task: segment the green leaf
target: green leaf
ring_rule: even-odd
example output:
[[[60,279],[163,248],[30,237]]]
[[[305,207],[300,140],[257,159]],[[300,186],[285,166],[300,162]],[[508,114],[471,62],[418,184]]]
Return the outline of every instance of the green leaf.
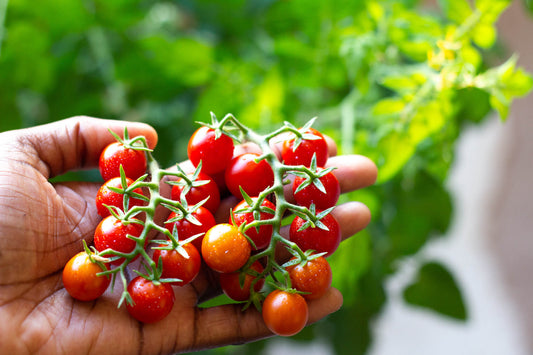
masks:
[[[463,298],[456,282],[450,272],[442,265],[436,262],[430,262],[425,264],[421,267],[414,283],[408,286],[404,291],[403,295],[406,302],[412,305],[421,307],[432,310],[446,316],[460,320],[467,320],[467,313]]]
[[[439,4],[446,17],[457,24],[463,23],[472,13],[472,9],[468,1],[464,0],[438,0]]]

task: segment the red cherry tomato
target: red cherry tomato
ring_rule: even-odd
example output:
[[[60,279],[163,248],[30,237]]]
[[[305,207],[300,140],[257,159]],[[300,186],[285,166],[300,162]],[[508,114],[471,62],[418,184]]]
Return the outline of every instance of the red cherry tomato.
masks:
[[[217,138],[214,130],[205,126],[202,126],[194,132],[189,141],[187,150],[189,159],[196,168],[202,160],[202,172],[203,172],[209,175],[223,171],[227,166],[233,155],[234,146],[233,141],[230,137],[224,134]]]
[[[223,291],[227,296],[236,301],[247,301],[250,297],[251,284],[257,277],[246,273],[242,288],[240,282],[240,272],[234,272],[232,273],[224,273],[220,274],[220,284]],[[249,267],[260,275],[264,271],[263,267],[259,261],[256,261]],[[264,284],[264,278],[260,278],[254,285],[255,292],[259,292]]]
[[[125,224],[115,217],[111,215],[103,219],[96,228],[94,236],[94,246],[100,252],[108,248],[121,253],[130,253],[135,249],[137,242],[127,237],[129,235],[139,238],[143,230],[143,225],[132,222]],[[124,258],[120,258],[110,263],[113,265],[120,265],[124,260]]]
[[[291,293],[279,290],[273,290],[266,298],[263,303],[262,310],[262,317],[267,327],[274,333],[281,336],[291,336],[296,334],[304,328],[308,319],[308,308],[305,300],[299,293]]]
[[[170,220],[177,217],[176,212],[171,212],[165,226],[172,234],[175,225],[178,235],[178,239],[182,241],[198,234],[204,234],[212,227],[216,225],[215,219],[212,213],[201,205],[200,207],[190,214],[201,224],[198,225],[193,223],[184,218],[173,222],[167,222]],[[199,236],[191,242],[200,252],[202,245],[202,241],[205,236]]]
[[[102,185],[97,193],[96,200],[96,206],[98,214],[103,217],[107,217],[111,214],[105,205],[114,206],[120,208],[122,211],[124,207],[124,195],[113,191],[108,187],[112,187],[122,189],[121,177],[116,177],[118,178],[113,178],[107,181]],[[144,201],[139,199],[129,197],[129,204],[128,208],[132,208],[134,206],[142,206],[144,203]],[[130,186],[134,181],[126,177],[127,186]],[[139,187],[133,191],[142,195],[142,191]]]
[[[300,217],[296,216],[291,224],[289,232],[290,240],[294,242],[303,250],[313,250],[317,253],[327,252],[326,256],[330,256],[339,246],[341,239],[341,232],[337,221],[330,213],[320,220],[329,230],[325,230],[318,227],[309,227],[300,231],[299,230],[306,221]]]
[[[121,142],[113,142],[106,147],[102,152],[99,159],[99,169],[101,174],[105,181],[115,177],[120,177],[120,165],[122,165],[126,177],[136,180],[144,174],[146,173],[147,165],[147,160],[144,152],[143,151],[125,147]]]
[[[294,180],[293,185],[293,192],[296,203],[302,206],[310,207],[311,203],[315,205],[316,209],[321,210],[325,210],[336,205],[340,195],[340,186],[338,180],[332,172],[330,172],[319,178],[325,190],[325,193],[321,191],[314,183],[312,183],[299,191],[295,193],[298,188],[305,180],[305,178],[297,176]],[[318,171],[322,170],[320,167]]]
[[[231,193],[238,198],[242,198],[240,191],[240,187],[250,196],[257,196],[268,187],[272,186],[274,182],[274,175],[272,169],[267,161],[263,159],[257,163],[254,161],[261,155],[253,153],[245,153],[233,158],[226,169],[225,176],[226,185]]]
[[[310,127],[305,133],[313,135],[317,139],[302,139],[301,143],[294,150],[295,139],[285,140],[282,145],[281,153],[282,161],[288,165],[303,165],[308,167],[310,166],[313,155],[316,155],[317,166],[324,167],[329,156],[328,147],[327,142],[322,134],[318,131]]]
[[[286,269],[289,273],[292,285],[292,287],[301,292],[310,292],[301,295],[308,300],[320,298],[327,290],[331,286],[332,278],[332,273],[331,268],[327,260],[322,257],[317,257],[317,258],[307,261],[304,266],[298,264],[287,267]]]
[[[204,173],[200,172],[196,180],[198,182],[205,182],[207,183],[197,186],[192,186],[185,196],[188,205],[192,206],[208,198],[208,199],[202,206],[208,209],[213,214],[215,214],[220,204],[220,195],[218,187],[211,177]],[[171,192],[171,198],[176,201],[181,201],[181,194],[185,186],[173,185]],[[192,178],[193,174],[190,174],[188,178]]]
[[[74,298],[81,301],[89,301],[94,300],[99,297],[105,292],[109,285],[111,280],[110,276],[98,276],[97,274],[104,271],[98,264],[91,262],[91,261],[87,253],[83,251],[77,254],[70,259],[65,266],[62,275],[63,284],[68,293]]]
[[[169,283],[155,283],[140,276],[136,276],[127,286],[127,290],[133,300],[133,304],[127,304],[126,307],[131,316],[143,323],[153,323],[164,319],[170,312],[174,304],[175,298],[173,290]]]
[[[245,236],[235,226],[228,224],[218,224],[209,229],[203,239],[202,244],[201,253],[207,265],[212,269],[218,272],[227,273],[233,272],[239,269],[248,261],[251,251],[251,247]]]
[[[163,249],[155,249],[152,257],[156,264],[161,260],[163,269],[161,278],[174,278],[182,280],[178,282],[173,282],[170,284],[177,286],[183,286],[191,282],[199,272],[201,265],[201,257],[195,246],[190,243],[182,245],[188,255],[185,257],[179,253],[176,249],[169,250]],[[158,245],[161,247],[165,245]]]
[[[273,226],[269,224],[259,226],[259,231],[254,227],[248,228],[244,233],[255,243],[255,250],[263,249],[269,245],[273,231]],[[234,221],[235,221],[237,227],[245,223],[248,225],[254,221],[253,212],[239,213],[232,212]],[[232,211],[236,211],[250,207],[247,202],[244,200],[237,204]],[[274,217],[273,213],[264,212],[260,212],[260,220],[267,220]],[[275,205],[266,199],[260,204],[275,211]],[[228,223],[233,224],[231,215]],[[251,200],[257,201],[256,196]]]

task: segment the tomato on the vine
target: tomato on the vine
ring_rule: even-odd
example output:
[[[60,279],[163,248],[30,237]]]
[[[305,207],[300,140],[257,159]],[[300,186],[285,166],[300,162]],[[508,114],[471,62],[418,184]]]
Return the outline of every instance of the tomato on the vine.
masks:
[[[106,291],[112,279],[108,276],[100,276],[97,274],[104,271],[99,265],[91,261],[88,254],[83,250],[71,258],[64,267],[62,275],[63,284],[68,293],[75,299],[83,301],[91,301],[101,296]]]
[[[120,164],[122,166],[126,176],[134,180],[137,179],[146,173],[147,165],[147,160],[144,151],[126,147],[122,142],[112,142],[102,152],[99,159],[99,169],[102,176],[105,181],[115,177],[120,177]]]
[[[299,293],[293,293],[276,289],[269,294],[264,301],[262,307],[262,317],[267,327],[274,333],[281,336],[291,336],[296,334],[304,328],[308,319],[308,307],[304,298]]]
[[[232,138],[222,133],[217,139],[214,129],[204,126],[202,126],[194,132],[189,141],[187,150],[189,159],[196,168],[199,164],[201,160],[202,164],[202,171],[208,175],[220,172],[224,170],[233,156],[234,144]]]
[[[296,138],[294,138],[283,141],[281,152],[282,161],[288,165],[303,165],[309,167],[312,161],[313,155],[316,155],[317,166],[324,167],[329,156],[327,141],[320,132],[313,128],[309,128],[303,135],[310,135],[310,137],[303,137],[299,145],[294,149]]]
[[[96,228],[94,235],[94,247],[100,252],[109,249],[123,253],[130,253],[135,249],[137,242],[134,240],[127,237],[129,235],[138,238],[143,231],[143,225],[134,220],[136,222],[123,222],[112,215],[103,219]],[[123,262],[125,258],[119,258],[111,263],[113,265],[117,265]]]
[[[126,307],[129,313],[137,320],[144,323],[153,323],[161,320],[169,314],[174,304],[175,296],[171,285],[167,283],[154,282],[146,279],[141,276],[137,276],[127,285],[127,290],[133,300],[132,304],[127,303]]]
[[[215,226],[216,222],[212,213],[207,209],[201,206],[190,214],[201,224],[195,224],[184,218],[171,222],[170,221],[178,216],[176,212],[171,212],[164,226],[172,233],[173,233],[175,227],[178,235],[178,239],[182,241],[198,234],[205,234],[211,227]],[[199,252],[202,247],[202,241],[205,236],[199,236],[191,242],[196,247]]]
[[[161,258],[162,268],[161,278],[169,278],[180,279],[181,281],[172,282],[171,284],[177,286],[183,286],[191,282],[199,272],[201,267],[201,257],[195,246],[190,243],[187,243],[182,246],[188,256],[186,258],[175,249],[155,249],[152,258],[157,264]],[[165,247],[162,243],[159,247]]]
[[[338,181],[334,174],[330,171],[318,179],[324,188],[325,193],[321,191],[313,182],[299,191],[296,192],[299,187],[306,179],[300,176],[296,176],[294,180],[292,189],[296,203],[309,208],[313,203],[317,210],[325,210],[336,205],[340,195],[340,186]],[[319,168],[318,172],[324,169]]]
[[[224,293],[230,298],[236,301],[245,301],[250,298],[252,282],[259,276],[254,276],[248,273],[245,274],[242,288],[240,282],[241,272],[233,272],[231,273],[221,273],[219,282]],[[264,269],[259,261],[255,261],[249,268],[261,275]],[[253,286],[255,292],[259,292],[263,286],[265,279],[260,277]]]
[[[98,214],[103,217],[111,215],[106,205],[118,207],[120,210],[124,210],[124,195],[113,191],[109,187],[123,189],[121,177],[116,177],[105,182],[100,188],[96,196],[96,206]],[[145,201],[133,197],[129,197],[128,209],[134,206],[142,206]],[[141,188],[133,189],[133,192],[141,195],[143,194]],[[127,186],[130,186],[134,181],[126,177]]]
[[[286,268],[289,274],[293,288],[305,293],[301,295],[308,300],[320,298],[327,290],[331,286],[332,278],[332,273],[331,268],[328,262],[324,257],[321,256],[307,261],[303,266],[300,264],[292,265]]]
[[[341,241],[341,234],[338,222],[336,220],[331,214],[327,214],[319,221],[328,229],[323,229],[317,226],[314,227],[310,226],[308,228],[301,230],[300,229],[307,221],[298,216],[295,217],[290,226],[289,232],[290,240],[297,244],[302,250],[313,250],[317,253],[327,252],[326,257],[331,255],[338,247]]]
[[[201,206],[208,209],[212,214],[216,213],[220,203],[220,195],[218,187],[215,181],[211,177],[204,173],[200,172],[197,177],[196,182],[202,182],[202,184],[197,186],[192,186],[185,195],[185,198],[189,206],[194,205],[208,198],[206,202]],[[171,198],[176,201],[181,201],[181,194],[185,187],[181,185],[173,185],[171,192]],[[188,178],[192,178],[193,174],[188,174]]]
[[[253,242],[255,245],[255,250],[263,249],[269,245],[273,231],[273,226],[270,224],[260,225],[258,230],[254,227],[248,228],[245,233]],[[254,221],[253,212],[244,212],[238,213],[236,212],[250,207],[246,201],[242,200],[239,204],[236,205],[232,211],[233,221],[230,215],[229,222],[232,225],[234,221],[238,227],[244,223],[248,225]],[[267,212],[260,212],[260,220],[267,220],[273,218],[274,214]],[[265,199],[260,205],[271,209],[275,212],[275,205],[271,202]],[[252,200],[256,201],[257,197],[253,197]]]
[[[201,253],[206,264],[212,269],[218,272],[228,273],[236,271],[248,261],[251,253],[251,248],[250,244],[244,235],[234,226],[230,224],[218,224],[207,231],[203,239],[202,244]]]
[[[235,196],[242,199],[242,195],[239,188],[241,188],[250,196],[257,196],[264,190],[274,184],[274,173],[269,163],[264,159],[258,162],[255,160],[261,156],[255,153],[244,153],[233,158],[227,167],[225,173],[225,180],[228,190]]]

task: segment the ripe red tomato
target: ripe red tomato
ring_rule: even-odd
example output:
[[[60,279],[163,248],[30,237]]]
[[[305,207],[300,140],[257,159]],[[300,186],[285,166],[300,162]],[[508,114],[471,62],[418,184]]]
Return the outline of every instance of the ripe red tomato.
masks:
[[[208,209],[211,213],[215,214],[220,204],[220,195],[218,187],[211,177],[204,173],[200,172],[196,180],[198,182],[202,181],[207,183],[197,186],[192,186],[185,196],[188,205],[192,206],[208,198],[208,199],[202,206]],[[185,186],[173,185],[171,192],[171,198],[176,201],[181,201],[181,194]],[[189,174],[188,177],[192,178],[193,174]]]
[[[244,279],[244,283],[242,288],[240,282],[240,272],[234,272],[230,273],[220,273],[220,284],[223,291],[227,296],[236,301],[244,301],[249,300],[252,281],[258,278],[247,273]],[[259,261],[256,261],[249,267],[260,275],[264,269]],[[259,292],[264,284],[264,278],[260,278],[254,285],[255,292]]]
[[[141,234],[143,230],[143,225],[132,222],[125,224],[115,217],[111,215],[103,219],[96,228],[94,236],[94,246],[100,252],[109,248],[122,253],[130,253],[135,249],[137,242],[127,237],[127,234],[138,238]],[[124,258],[120,258],[110,263],[113,265],[120,265],[124,260]]]
[[[310,207],[311,204],[315,204],[316,209],[321,210],[325,210],[336,205],[340,195],[340,186],[338,180],[332,172],[330,172],[319,178],[325,190],[325,193],[319,190],[314,183],[312,183],[299,191],[295,193],[298,188],[305,180],[305,178],[298,176],[295,177],[292,187],[296,203],[302,206]],[[324,169],[319,168],[319,171]]]
[[[98,214],[103,217],[106,217],[110,215],[109,210],[103,205],[115,206],[123,210],[124,206],[124,195],[110,190],[109,187],[112,187],[122,189],[121,177],[116,177],[118,178],[113,178],[107,181],[102,185],[97,193],[96,198],[96,206]],[[145,202],[141,200],[136,198],[130,198],[128,208],[132,208],[134,206],[142,206]],[[126,177],[127,186],[130,186],[134,181]],[[142,195],[142,191],[139,187],[133,191]]]
[[[274,175],[272,169],[267,161],[264,159],[257,163],[254,161],[261,155],[254,153],[245,153],[233,158],[226,169],[225,176],[226,185],[231,193],[238,198],[242,198],[239,187],[240,187],[250,196],[257,196],[268,187],[272,186],[274,182]]]
[[[121,142],[113,142],[106,147],[102,152],[99,159],[99,169],[101,174],[105,181],[115,177],[120,177],[120,165],[122,165],[126,177],[136,180],[144,174],[146,173],[147,165],[147,160],[144,151],[125,147]]]
[[[274,333],[281,336],[291,336],[296,334],[304,328],[308,319],[308,308],[305,300],[299,293],[290,293],[286,291],[282,291],[276,289],[269,294],[263,302],[262,311],[262,317],[267,327]]]
[[[286,140],[283,142],[281,152],[282,161],[288,165],[303,165],[308,167],[310,166],[313,155],[316,155],[317,166],[324,167],[329,156],[328,147],[327,142],[322,134],[318,131],[312,128],[308,128],[310,129],[304,133],[310,134],[316,137],[316,139],[302,139],[301,143],[294,149],[295,138]]]
[[[214,130],[205,126],[202,126],[194,132],[189,141],[187,150],[189,159],[196,168],[202,160],[202,172],[210,175],[224,170],[233,156],[234,145],[232,138],[224,134],[217,138]]]
[[[175,296],[172,288],[169,283],[155,283],[140,276],[136,276],[127,286],[127,290],[133,301],[133,305],[127,304],[126,307],[129,313],[137,320],[144,323],[153,323],[161,320],[169,314],[174,304]]]
[[[174,278],[182,280],[178,282],[173,282],[170,284],[177,286],[182,286],[191,282],[199,272],[201,265],[201,257],[197,249],[190,242],[181,246],[185,249],[188,257],[185,257],[179,253],[176,249],[169,250],[163,249],[155,249],[152,258],[157,264],[161,258],[162,265],[163,269],[161,278]],[[161,247],[165,245],[158,245]]]
[[[289,273],[292,285],[292,287],[301,292],[310,292],[301,295],[308,300],[320,298],[327,290],[331,286],[332,278],[332,273],[331,268],[327,260],[323,257],[317,257],[317,258],[307,261],[304,266],[298,264],[287,267],[286,269]]]
[[[244,235],[234,226],[230,224],[218,224],[207,231],[203,239],[202,244],[201,253],[207,265],[212,269],[218,272],[227,273],[234,272],[243,266],[248,260],[250,256],[251,250],[250,244]]]
[[[331,255],[338,247],[341,241],[341,232],[337,221],[330,213],[320,220],[329,230],[325,230],[315,226],[315,228],[309,227],[301,231],[298,231],[306,221],[300,217],[296,216],[291,224],[289,232],[290,240],[297,244],[302,250],[313,250],[317,253],[327,252],[326,257]]]
[[[99,297],[105,292],[109,285],[111,280],[110,276],[98,276],[97,274],[104,271],[100,266],[95,263],[91,262],[87,253],[84,251],[78,253],[69,260],[65,266],[62,275],[63,284],[68,293],[75,299],[83,301],[90,301]]]
[[[177,230],[179,240],[185,240],[197,234],[205,234],[211,227],[215,226],[216,222],[212,213],[201,205],[200,207],[190,214],[200,222],[200,225],[192,223],[185,218],[172,222],[167,222],[170,220],[177,217],[176,212],[171,212],[168,219],[164,226],[172,233],[175,225]],[[202,245],[202,241],[205,236],[199,236],[191,242],[200,252]]]
[[[273,231],[273,226],[269,224],[260,226],[258,231],[255,227],[246,229],[245,233],[255,244],[255,250],[263,249],[269,245]],[[234,221],[235,221],[237,227],[245,223],[248,225],[254,221],[254,217],[252,212],[238,213],[232,212]],[[244,200],[234,207],[233,211],[236,211],[250,207],[247,202]],[[260,220],[267,220],[274,217],[273,213],[264,212],[260,212]],[[275,205],[266,199],[260,204],[275,211]],[[228,223],[233,224],[231,215]],[[251,200],[257,201],[256,196]]]

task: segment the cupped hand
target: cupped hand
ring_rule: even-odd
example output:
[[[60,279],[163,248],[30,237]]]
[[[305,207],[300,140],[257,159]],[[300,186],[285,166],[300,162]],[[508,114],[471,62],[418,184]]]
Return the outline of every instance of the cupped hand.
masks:
[[[198,300],[215,293],[216,288],[212,273],[202,271],[193,283],[183,287],[175,288],[176,302],[170,315],[158,323],[143,324],[130,317],[124,306],[116,309],[121,290],[109,291],[96,301],[80,302],[70,297],[63,287],[61,279],[62,269],[68,260],[82,248],[81,240],[92,241],[94,230],[100,220],[94,202],[100,184],[87,182],[50,183],[49,179],[71,170],[96,167],[101,150],[114,140],[108,129],[120,134],[126,125],[131,137],[144,134],[150,147],[154,148],[157,142],[157,135],[153,128],[145,124],[83,117],[76,117],[46,125],[0,133],[0,266],[0,343],[5,353],[109,353],[173,353],[248,342],[272,335],[263,323],[261,315],[252,307],[242,313],[240,305],[227,305],[208,308],[197,308]],[[374,184],[377,174],[375,165],[364,156],[332,156],[327,165],[336,166],[335,174],[339,180],[343,193]],[[341,226],[343,238],[349,237],[365,227],[371,218],[368,208],[361,203],[351,202],[337,207],[333,212]],[[337,310],[342,305],[342,294],[332,287],[322,298],[309,302],[310,324]],[[221,204],[223,209],[235,202],[230,198]],[[330,143],[330,152],[334,155],[336,148]]]

